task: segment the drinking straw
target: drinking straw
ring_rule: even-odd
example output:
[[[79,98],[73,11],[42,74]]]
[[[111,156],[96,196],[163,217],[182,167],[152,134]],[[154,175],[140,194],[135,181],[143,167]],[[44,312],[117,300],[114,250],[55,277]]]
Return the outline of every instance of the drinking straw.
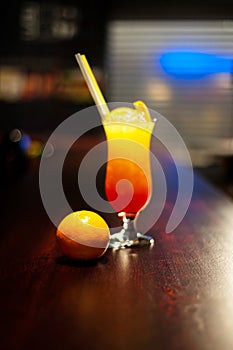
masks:
[[[86,82],[93,99],[102,118],[105,119],[107,114],[109,113],[109,110],[105,100],[99,87],[95,77],[91,68],[84,54],[82,54],[82,55],[79,53],[75,55],[75,57],[79,65],[81,71]]]

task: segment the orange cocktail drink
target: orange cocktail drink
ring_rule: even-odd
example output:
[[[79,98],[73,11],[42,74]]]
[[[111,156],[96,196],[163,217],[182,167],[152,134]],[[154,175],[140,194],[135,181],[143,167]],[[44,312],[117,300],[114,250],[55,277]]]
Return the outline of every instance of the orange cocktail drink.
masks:
[[[152,189],[152,185],[150,163],[150,141],[155,120],[151,120],[150,112],[146,106],[142,101],[137,101],[133,102],[134,108],[122,107],[116,108],[110,111],[100,90],[98,84],[90,67],[86,59],[85,55],[75,54],[76,58],[101,117],[106,135],[108,147],[108,154],[105,185],[106,195],[113,208],[123,220],[123,226],[121,230],[111,235],[110,243],[110,247],[118,248],[137,245],[141,243],[152,244],[154,241],[152,237],[144,235],[137,231],[134,225],[134,219],[136,215],[146,204],[150,197]]]
[[[117,212],[124,212],[132,217],[136,215],[139,211],[146,203],[150,197],[152,189],[150,162],[150,143],[152,131],[154,126],[154,122],[126,122],[103,122],[105,132],[108,144],[108,158],[106,174],[105,188],[107,198]]]
[[[155,122],[151,120],[149,112],[141,101],[133,103],[136,109],[120,107],[115,109],[109,113],[103,123],[106,136],[108,153],[106,170],[105,187],[106,196],[108,200],[113,208],[123,220],[123,227],[120,232],[111,235],[110,246],[118,248],[122,247],[138,245],[142,242],[148,244],[153,243],[153,238],[142,234],[137,231],[134,226],[134,218],[145,206],[150,198],[152,193],[152,181],[150,161],[150,149],[151,137]]]

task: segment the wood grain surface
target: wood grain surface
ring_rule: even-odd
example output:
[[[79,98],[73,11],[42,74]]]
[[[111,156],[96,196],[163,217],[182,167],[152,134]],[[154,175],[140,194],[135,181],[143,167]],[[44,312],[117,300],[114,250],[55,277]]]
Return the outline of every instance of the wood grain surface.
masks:
[[[233,203],[195,174],[193,198],[189,209],[183,221],[173,233],[167,235],[164,230],[171,202],[168,196],[165,210],[158,221],[150,231],[156,242],[152,248],[137,248],[114,251],[109,249],[99,261],[83,263],[70,261],[63,257],[57,247],[55,237],[55,228],[50,221],[41,202],[38,185],[38,164],[36,160],[30,170],[19,180],[1,191],[0,274],[0,349],[5,350],[69,349],[90,350],[132,350],[168,349],[175,350],[233,350]],[[112,214],[108,221],[112,224],[118,223]],[[81,208],[83,204],[81,197],[76,208]]]

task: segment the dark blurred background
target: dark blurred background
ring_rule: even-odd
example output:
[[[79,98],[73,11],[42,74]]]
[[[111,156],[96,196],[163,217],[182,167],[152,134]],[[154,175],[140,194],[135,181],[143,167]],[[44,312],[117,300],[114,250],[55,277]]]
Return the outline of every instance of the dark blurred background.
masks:
[[[119,101],[132,102],[138,99],[144,100],[150,108],[155,109],[172,122],[186,142],[196,169],[229,195],[233,197],[233,68],[233,1],[212,1],[184,3],[180,1],[152,1],[146,0],[142,2],[128,1],[88,1],[51,1],[5,1],[1,3],[0,20],[1,37],[0,86],[0,99],[1,121],[0,127],[1,143],[5,142],[5,135],[11,135],[10,139],[14,141],[21,137],[19,131],[25,133],[23,148],[28,146],[35,135],[48,135],[65,119],[74,112],[93,104],[92,100],[74,57],[77,52],[85,53],[93,68],[98,81],[108,101]],[[32,156],[39,154],[42,146],[34,144]]]

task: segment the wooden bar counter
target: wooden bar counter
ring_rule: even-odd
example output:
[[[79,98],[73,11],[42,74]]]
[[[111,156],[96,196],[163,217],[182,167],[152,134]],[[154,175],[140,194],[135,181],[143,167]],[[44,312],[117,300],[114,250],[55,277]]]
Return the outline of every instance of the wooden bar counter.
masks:
[[[103,257],[95,262],[73,262],[62,256],[57,246],[55,236],[56,229],[50,221],[41,202],[38,183],[38,160],[19,180],[1,189],[0,273],[0,311],[1,324],[0,349],[5,350],[73,349],[86,350],[153,350],[233,350],[233,203],[221,193],[205,182],[199,175],[195,174],[194,192],[190,207],[184,219],[174,232],[168,234],[164,232],[166,215],[162,215],[149,233],[155,238],[155,245],[150,248],[146,247],[118,250],[109,249]],[[76,209],[82,208],[81,198]],[[169,208],[169,196],[166,202]]]

